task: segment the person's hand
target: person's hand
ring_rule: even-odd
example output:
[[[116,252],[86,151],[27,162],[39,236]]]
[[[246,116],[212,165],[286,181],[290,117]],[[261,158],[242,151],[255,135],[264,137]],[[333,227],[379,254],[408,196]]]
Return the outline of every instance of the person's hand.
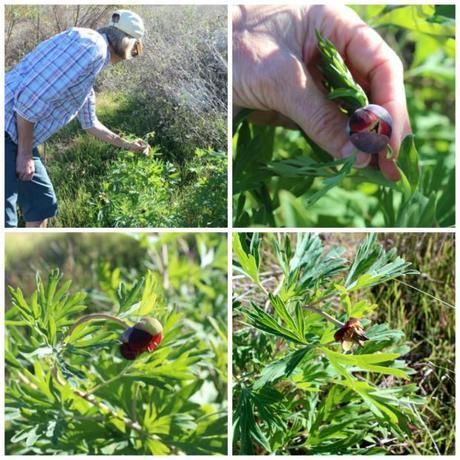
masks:
[[[33,156],[31,152],[23,152],[19,151],[16,158],[16,173],[18,178],[22,181],[31,181],[35,172],[35,165]]]
[[[368,94],[370,103],[381,105],[388,110],[393,119],[393,130],[390,142],[393,153],[393,159],[387,159],[385,150],[378,154],[379,167],[386,178],[395,181],[401,178],[394,162],[403,137],[410,132],[403,80],[403,67],[400,59],[375,31],[369,27],[348,7],[335,5],[285,6],[245,6],[235,7],[233,17],[233,99],[235,106],[257,110],[253,120],[270,124],[297,125],[317,144],[337,158],[350,156],[355,149],[349,141],[346,132],[347,118],[340,113],[336,104],[328,99],[316,67],[319,58],[315,30],[319,31],[323,37],[331,41],[339,51],[356,80]],[[356,166],[363,167],[369,164],[373,155],[358,153]]]
[[[143,153],[147,155],[149,151],[150,147],[143,139],[137,139],[134,141],[129,141],[128,140],[126,149],[135,153]]]

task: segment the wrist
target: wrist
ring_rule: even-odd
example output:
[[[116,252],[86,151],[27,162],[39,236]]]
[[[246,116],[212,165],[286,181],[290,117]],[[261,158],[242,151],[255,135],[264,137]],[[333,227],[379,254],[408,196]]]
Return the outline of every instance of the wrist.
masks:
[[[32,158],[33,157],[32,148],[18,148],[17,155],[18,156],[27,157]]]
[[[131,144],[130,142],[121,138],[120,139],[120,148],[126,150],[128,150],[130,148]]]
[[[117,147],[121,149],[127,149],[129,145],[129,142],[124,139],[120,136],[119,135],[115,135],[115,137],[113,141],[113,144]]]

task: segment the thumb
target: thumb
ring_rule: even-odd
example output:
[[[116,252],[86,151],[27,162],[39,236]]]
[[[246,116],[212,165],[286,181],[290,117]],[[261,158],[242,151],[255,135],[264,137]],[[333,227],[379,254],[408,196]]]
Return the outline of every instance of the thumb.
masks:
[[[345,115],[340,113],[335,103],[331,101],[318,89],[304,64],[296,59],[291,64],[291,71],[286,74],[286,91],[283,95],[284,102],[282,111],[284,115],[295,121],[312,140],[331,155],[338,159],[350,156],[357,151],[356,167],[364,167],[368,165],[371,159],[370,155],[358,152],[354,146],[350,142],[346,133],[347,119]]]

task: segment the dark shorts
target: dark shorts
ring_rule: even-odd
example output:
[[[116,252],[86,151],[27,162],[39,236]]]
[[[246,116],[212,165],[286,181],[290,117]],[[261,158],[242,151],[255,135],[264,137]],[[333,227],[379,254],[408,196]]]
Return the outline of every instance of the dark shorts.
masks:
[[[41,159],[37,148],[33,148],[33,154],[35,166],[35,173],[31,181],[22,181],[17,178],[16,173],[16,164],[17,146],[11,139],[9,135],[5,132],[5,227],[17,227],[18,223],[17,206],[20,207],[25,222],[32,222],[41,221],[48,218],[53,217],[57,214],[57,201],[53,186],[48,175],[45,167]]]

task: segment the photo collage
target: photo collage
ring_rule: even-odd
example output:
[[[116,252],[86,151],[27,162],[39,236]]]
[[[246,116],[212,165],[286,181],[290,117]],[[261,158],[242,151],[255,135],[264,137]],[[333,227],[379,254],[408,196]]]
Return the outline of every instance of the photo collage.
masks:
[[[158,456],[168,458],[191,456],[251,457],[256,456],[456,456],[456,151],[456,8],[459,1],[390,3],[297,2],[166,1],[109,3],[55,1],[12,2],[0,1],[3,24],[4,129],[2,259],[4,302],[0,345],[3,367],[1,396],[3,404],[1,456]]]

